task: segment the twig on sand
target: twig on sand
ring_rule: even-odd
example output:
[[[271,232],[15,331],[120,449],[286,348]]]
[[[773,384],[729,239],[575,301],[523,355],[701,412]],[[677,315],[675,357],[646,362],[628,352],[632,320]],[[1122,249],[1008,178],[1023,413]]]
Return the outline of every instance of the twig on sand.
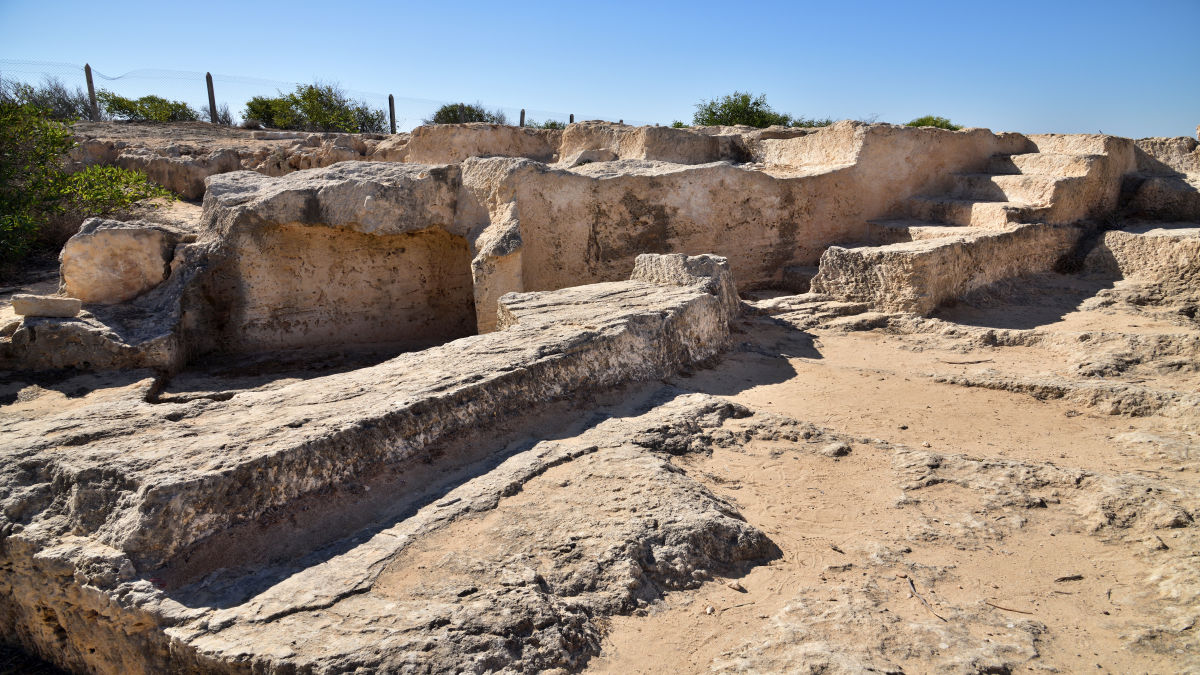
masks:
[[[987,359],[964,361],[949,361],[938,359],[939,362],[947,364],[958,365],[970,365],[991,362],[995,359]]]
[[[1005,611],[1013,612],[1028,615],[1032,615],[1035,613],[1027,611],[1000,606],[985,600],[984,604],[991,606],[991,607]]]
[[[920,595],[917,591],[915,584],[911,578],[908,578],[908,582],[913,595],[918,598],[930,613],[944,622],[948,622],[948,620],[935,612],[925,598]]]

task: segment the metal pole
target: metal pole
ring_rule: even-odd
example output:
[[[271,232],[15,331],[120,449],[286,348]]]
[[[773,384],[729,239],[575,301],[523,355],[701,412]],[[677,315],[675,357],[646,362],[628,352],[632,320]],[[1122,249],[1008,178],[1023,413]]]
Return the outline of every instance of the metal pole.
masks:
[[[393,95],[389,94],[389,105],[390,127],[391,134],[396,134],[396,123],[394,99]]]
[[[91,121],[99,121],[99,112],[98,105],[93,82],[92,72],[89,64],[85,64],[84,68],[90,104]]]
[[[520,119],[519,126],[524,128],[525,124],[525,120],[526,114],[525,109],[521,109],[520,112]]]
[[[214,125],[219,124],[219,120],[216,105],[213,79],[210,73],[206,73],[206,80],[209,104],[209,109],[211,121]]]

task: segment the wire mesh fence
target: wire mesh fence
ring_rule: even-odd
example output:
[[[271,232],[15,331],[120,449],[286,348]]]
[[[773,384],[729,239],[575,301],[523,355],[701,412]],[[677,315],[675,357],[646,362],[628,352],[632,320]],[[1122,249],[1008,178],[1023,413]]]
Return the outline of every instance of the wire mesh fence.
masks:
[[[206,110],[209,104],[205,72],[158,69],[139,69],[116,75],[106,74],[93,66],[91,70],[96,91],[106,90],[125,97],[136,98],[151,94],[172,100],[183,101],[196,110]],[[255,96],[272,97],[292,92],[305,83],[247,76],[212,73],[217,109],[226,105],[236,122],[244,118],[245,103]],[[0,81],[41,85],[53,80],[60,82],[69,90],[88,91],[83,64],[9,59],[0,59]],[[442,106],[451,103],[476,103],[474,99],[453,102],[400,95],[393,92],[397,131],[408,131],[429,119]],[[600,115],[525,108],[525,119],[527,124],[551,121],[566,123],[571,120],[604,119]],[[387,114],[389,109],[389,94],[348,88],[342,83],[337,83],[349,97]],[[501,111],[509,124],[519,124],[522,109],[518,106],[485,104],[489,111]],[[628,124],[645,124],[639,120],[621,119]]]

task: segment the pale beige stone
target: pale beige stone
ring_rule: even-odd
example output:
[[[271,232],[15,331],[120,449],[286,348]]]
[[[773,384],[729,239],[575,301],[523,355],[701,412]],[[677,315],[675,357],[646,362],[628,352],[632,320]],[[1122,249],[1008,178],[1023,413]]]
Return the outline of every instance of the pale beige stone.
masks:
[[[64,292],[87,303],[114,304],[131,300],[161,283],[166,277],[176,239],[167,231],[144,224],[132,224],[91,218],[65,245],[59,258]]]
[[[47,317],[68,318],[77,316],[81,309],[81,302],[79,298],[56,296],[43,296],[23,294],[18,294],[11,297],[12,308],[15,314],[28,317]]]

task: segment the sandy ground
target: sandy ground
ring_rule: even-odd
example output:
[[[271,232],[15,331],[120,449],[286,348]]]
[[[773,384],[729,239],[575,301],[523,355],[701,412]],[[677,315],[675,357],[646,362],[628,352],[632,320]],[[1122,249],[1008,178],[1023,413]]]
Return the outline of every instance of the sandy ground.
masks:
[[[783,638],[788,606],[804,602],[845,602],[843,578],[870,579],[887,595],[877,608],[918,624],[954,608],[972,608],[1008,628],[1016,621],[1035,621],[1045,626],[1031,642],[1037,654],[1022,671],[1140,673],[1193,671],[1200,662],[1194,626],[1167,645],[1147,645],[1145,629],[1163,623],[1162,598],[1147,581],[1162,573],[1144,550],[1163,546],[1195,553],[1196,539],[1181,529],[1162,529],[1148,545],[1088,532],[1077,513],[1060,505],[1018,511],[990,506],[988,490],[965,490],[946,483],[919,490],[917,504],[909,504],[891,452],[865,442],[838,460],[795,452],[785,443],[755,442],[743,448],[715,449],[710,456],[688,455],[677,463],[718,495],[736,504],[747,521],[761,528],[783,549],[783,556],[739,579],[674,594],[641,616],[614,617],[601,655],[587,669],[599,673],[674,673],[711,671],[788,672],[800,661],[745,659],[748,643]],[[1027,394],[939,383],[929,374],[990,370],[1025,375],[1064,373],[1081,354],[1041,346],[968,347],[965,340],[877,331],[799,330],[769,319],[743,321],[742,348],[717,366],[673,383],[856,437],[986,460],[1009,460],[1110,474],[1128,473],[1152,477],[1196,496],[1200,477],[1194,415],[1176,419],[1105,414],[1068,400],[1041,400]],[[1195,337],[1197,330],[1132,311],[1088,311],[1073,305],[1086,294],[1059,293],[1059,311],[1025,312],[1026,328],[1049,338],[1157,332]],[[965,306],[944,313],[943,318],[967,327],[1021,320],[1019,306],[987,310]],[[911,547],[902,564],[862,564],[863,554],[874,546]],[[941,669],[923,658],[903,659],[903,650],[891,649],[891,663],[914,673]],[[1156,377],[1158,385],[1195,391],[1195,362],[1191,371]],[[1169,438],[1184,449],[1174,456],[1142,451],[1144,437]],[[930,585],[908,582],[913,564],[946,572]],[[1007,520],[1014,524],[973,533],[961,523]],[[1059,277],[1049,285],[1075,282]]]

